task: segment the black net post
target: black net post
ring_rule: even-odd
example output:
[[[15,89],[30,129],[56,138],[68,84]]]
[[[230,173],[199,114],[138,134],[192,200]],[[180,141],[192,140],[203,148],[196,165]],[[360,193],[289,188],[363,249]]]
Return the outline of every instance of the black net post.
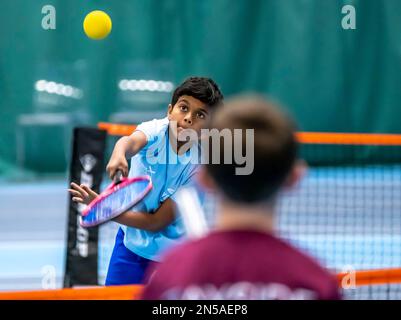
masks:
[[[69,202],[67,246],[64,282],[64,287],[70,287],[84,285],[98,285],[98,227],[86,228],[80,227],[80,215],[85,206],[72,201],[70,196]],[[85,184],[92,188],[94,191],[99,192],[104,168],[104,157],[107,132],[94,128],[75,128],[73,134],[73,145],[72,156],[70,166],[70,183]]]

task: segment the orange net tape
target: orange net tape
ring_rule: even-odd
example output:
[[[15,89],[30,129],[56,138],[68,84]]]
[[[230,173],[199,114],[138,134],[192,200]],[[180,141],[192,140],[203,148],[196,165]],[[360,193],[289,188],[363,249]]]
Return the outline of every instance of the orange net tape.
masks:
[[[356,286],[377,285],[386,284],[390,284],[401,283],[401,268],[396,268],[392,269],[386,269],[368,270],[356,271],[353,273],[341,273],[337,275],[339,285],[341,286],[343,280],[347,280],[351,277],[354,277],[355,283]]]
[[[120,124],[119,124],[101,122],[99,123],[98,124],[98,128],[102,130],[106,130],[109,135],[118,136],[126,136],[132,134],[136,127],[136,125]]]
[[[89,287],[84,287],[68,289],[48,290],[9,292],[0,292],[0,300],[137,300],[141,298],[141,294],[143,287],[142,285],[125,285],[127,286]],[[351,277],[356,287],[362,286],[401,283],[401,268],[396,269],[385,269],[371,270],[355,271],[355,273],[341,273],[337,274],[338,285],[341,287],[344,281],[348,281]]]
[[[305,144],[337,144],[360,145],[401,145],[401,135],[393,134],[379,134],[357,133],[330,133],[308,132],[298,132],[297,135],[298,141]]]
[[[401,134],[380,134],[358,133],[339,133],[317,132],[297,132],[297,138],[300,143],[309,144],[339,144],[362,145],[401,145]],[[109,135],[122,136],[130,135],[135,129],[137,125],[120,124],[101,122],[98,124],[98,128],[107,131]]]
[[[0,292],[0,300],[134,300],[139,299],[142,291],[142,285],[128,285],[126,286],[90,287],[68,288],[69,289],[46,290],[28,291],[10,292]]]

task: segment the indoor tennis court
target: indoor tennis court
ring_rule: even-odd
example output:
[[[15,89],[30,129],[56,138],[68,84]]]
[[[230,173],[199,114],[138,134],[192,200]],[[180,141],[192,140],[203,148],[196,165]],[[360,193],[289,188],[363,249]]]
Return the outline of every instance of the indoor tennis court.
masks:
[[[108,269],[120,223],[110,221],[94,227],[83,227],[80,223],[84,206],[73,202],[67,190],[71,182],[88,183],[99,194],[112,183],[105,168],[120,137],[131,135],[141,123],[165,117],[175,88],[191,75],[214,78],[226,99],[245,93],[257,93],[282,105],[297,123],[296,135],[300,157],[308,164],[305,175],[295,189],[281,191],[278,200],[277,235],[314,259],[336,278],[342,298],[348,300],[401,300],[401,130],[400,123],[401,37],[400,1],[394,0],[378,1],[308,0],[256,0],[152,1],[52,1],[46,5],[36,0],[4,0],[0,5],[0,25],[4,31],[0,43],[0,299],[56,300],[93,299],[141,299],[142,284],[126,284],[122,286],[105,286]],[[213,229],[218,208],[214,194],[202,204],[208,228]],[[102,13],[94,18],[90,15],[96,10]]]

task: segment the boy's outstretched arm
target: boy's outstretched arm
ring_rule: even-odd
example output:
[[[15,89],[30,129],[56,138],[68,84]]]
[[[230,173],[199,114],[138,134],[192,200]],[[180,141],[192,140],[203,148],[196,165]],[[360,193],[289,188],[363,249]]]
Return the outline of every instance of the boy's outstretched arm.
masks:
[[[126,136],[119,139],[116,144],[113,150],[112,154],[108,163],[106,169],[109,174],[110,178],[113,179],[115,175],[117,170],[121,170],[124,176],[128,176],[128,165],[127,158],[131,158],[143,148],[147,144],[147,139],[144,133],[140,131],[134,131],[130,136]]]
[[[155,232],[159,231],[163,229],[173,222],[175,218],[174,205],[173,200],[167,198],[153,214],[148,213],[144,212],[128,211],[120,215],[113,220],[119,223],[127,226],[136,228],[148,231]]]

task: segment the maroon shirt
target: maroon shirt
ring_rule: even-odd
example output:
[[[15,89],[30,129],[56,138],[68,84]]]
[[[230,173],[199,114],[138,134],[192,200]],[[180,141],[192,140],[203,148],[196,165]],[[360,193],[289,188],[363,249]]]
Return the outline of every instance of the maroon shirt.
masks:
[[[250,299],[262,300],[269,299],[340,299],[336,278],[311,258],[289,244],[269,234],[255,231],[218,231],[210,234],[204,238],[184,243],[169,252],[161,264],[157,266],[151,276],[143,294],[143,299],[217,299],[221,300]]]

